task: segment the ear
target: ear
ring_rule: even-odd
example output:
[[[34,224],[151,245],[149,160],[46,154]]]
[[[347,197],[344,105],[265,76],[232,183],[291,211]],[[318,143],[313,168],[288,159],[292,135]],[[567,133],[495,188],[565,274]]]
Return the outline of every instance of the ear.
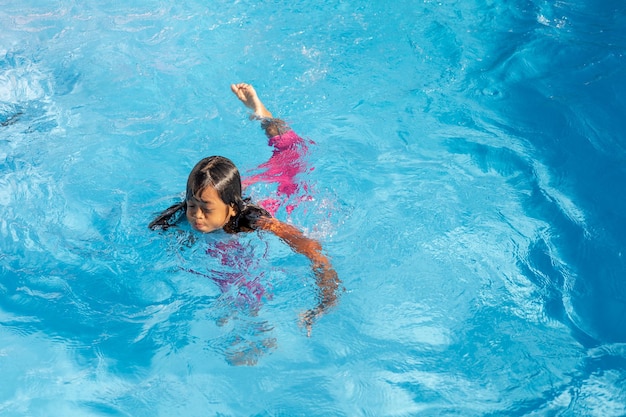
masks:
[[[237,207],[235,203],[231,203],[229,207],[229,218],[231,218],[237,215]]]

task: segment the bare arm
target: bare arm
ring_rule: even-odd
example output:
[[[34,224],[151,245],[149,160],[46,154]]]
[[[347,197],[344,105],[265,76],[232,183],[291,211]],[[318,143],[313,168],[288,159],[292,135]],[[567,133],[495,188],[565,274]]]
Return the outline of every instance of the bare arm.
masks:
[[[306,256],[311,260],[314,273],[316,277],[316,283],[320,292],[320,300],[316,308],[308,311],[303,315],[303,321],[310,333],[310,327],[315,319],[336,303],[337,299],[337,290],[341,281],[340,281],[329,260],[323,253],[320,243],[305,236],[300,230],[293,226],[270,217],[264,217],[259,219],[257,224],[259,228],[269,231],[273,233],[287,243],[293,250]]]

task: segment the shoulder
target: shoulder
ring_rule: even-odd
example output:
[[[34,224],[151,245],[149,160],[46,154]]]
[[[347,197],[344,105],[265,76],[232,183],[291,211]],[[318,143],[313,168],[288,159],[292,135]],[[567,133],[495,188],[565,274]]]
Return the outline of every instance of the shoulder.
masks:
[[[282,222],[279,220],[273,217],[269,216],[262,216],[264,217],[259,217],[256,222],[257,228],[260,229],[268,231],[273,231],[281,227]]]

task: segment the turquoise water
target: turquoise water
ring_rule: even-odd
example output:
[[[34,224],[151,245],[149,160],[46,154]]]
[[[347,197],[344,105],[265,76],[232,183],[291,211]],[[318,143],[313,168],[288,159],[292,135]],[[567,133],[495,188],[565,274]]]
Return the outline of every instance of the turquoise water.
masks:
[[[624,112],[626,7],[618,2],[378,2],[334,1],[322,3],[190,2],[0,2],[0,370],[0,416],[339,416],[626,415],[626,294],[624,252],[626,245]],[[278,217],[297,225],[323,244],[346,288],[337,307],[315,325],[310,338],[298,324],[298,315],[316,303],[315,284],[307,261],[267,234],[236,236],[152,232],[146,227],[153,215],[181,197],[189,170],[205,155],[220,154],[232,158],[245,174],[271,156],[263,134],[228,88],[231,82],[252,82],[271,111],[289,121],[298,134],[315,142],[307,161],[314,168],[303,177],[315,198]],[[213,281],[190,270],[210,276],[240,271],[261,283],[269,292],[259,311],[235,304]],[[242,263],[225,267],[205,252],[219,242],[235,240]],[[255,200],[273,193],[270,185],[250,189]]]

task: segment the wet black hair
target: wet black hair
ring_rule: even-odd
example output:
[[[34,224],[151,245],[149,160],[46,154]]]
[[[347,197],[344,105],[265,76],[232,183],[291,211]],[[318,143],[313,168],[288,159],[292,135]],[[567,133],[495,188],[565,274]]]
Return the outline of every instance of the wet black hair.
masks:
[[[165,230],[179,222],[186,211],[187,200],[202,193],[208,187],[213,187],[217,192],[223,202],[235,209],[236,214],[223,229],[230,233],[254,230],[256,221],[259,217],[271,215],[261,207],[250,204],[248,199],[242,198],[242,189],[239,171],[230,159],[220,156],[212,156],[203,159],[196,164],[190,173],[187,181],[186,194],[186,199],[171,206],[156,217],[149,225],[152,230],[161,229]]]

